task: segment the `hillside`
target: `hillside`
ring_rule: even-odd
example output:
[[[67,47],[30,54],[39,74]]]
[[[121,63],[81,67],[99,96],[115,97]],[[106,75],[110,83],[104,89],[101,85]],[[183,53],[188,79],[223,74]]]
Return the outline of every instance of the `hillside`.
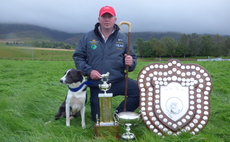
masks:
[[[76,33],[74,34],[50,29],[38,26],[25,24],[0,24],[0,42],[13,41],[40,41],[51,41],[70,42],[78,42],[81,37],[82,37],[83,33]],[[180,33],[170,32],[165,33],[163,32],[137,32],[135,33],[131,33],[131,42],[134,44],[137,38],[141,38],[145,41],[149,40],[152,36],[152,38],[160,39],[165,36],[174,38],[175,40],[179,40],[181,35]]]
[[[78,35],[79,34],[72,34],[55,30],[50,29],[38,26],[25,24],[0,24],[0,40],[3,41],[11,41],[16,40],[23,41],[27,40],[50,41],[63,41],[68,40],[68,39]]]

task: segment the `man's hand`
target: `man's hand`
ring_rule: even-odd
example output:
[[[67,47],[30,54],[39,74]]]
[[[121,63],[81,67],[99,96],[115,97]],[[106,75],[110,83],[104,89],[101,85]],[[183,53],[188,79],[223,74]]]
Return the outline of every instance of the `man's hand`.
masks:
[[[90,74],[90,78],[94,80],[96,80],[100,79],[101,75],[97,70],[92,70]]]
[[[132,56],[126,54],[124,55],[125,57],[125,64],[129,66],[131,66],[133,62],[133,60]]]

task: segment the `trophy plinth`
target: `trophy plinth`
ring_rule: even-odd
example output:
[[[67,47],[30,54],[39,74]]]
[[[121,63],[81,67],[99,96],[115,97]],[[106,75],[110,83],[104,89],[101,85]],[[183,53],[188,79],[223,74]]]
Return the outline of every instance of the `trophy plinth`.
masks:
[[[100,93],[98,94],[99,100],[100,113],[100,117],[96,116],[97,120],[96,124],[94,127],[94,131],[96,136],[100,138],[115,136],[116,139],[118,139],[118,124],[113,121],[112,101],[113,94],[105,92],[108,91],[111,87],[111,83],[108,84],[107,82],[108,82],[109,73],[105,73],[107,74],[102,74],[101,78],[101,82],[102,80],[103,84],[99,84],[99,86],[100,90],[104,91],[104,93]]]
[[[133,140],[135,139],[135,135],[134,134],[130,132],[131,128],[131,125],[136,125],[140,120],[140,114],[138,114],[134,112],[121,112],[115,115],[117,116],[115,117],[116,121],[118,121],[120,124],[125,125],[126,129],[126,132],[122,134],[121,138],[125,140]]]

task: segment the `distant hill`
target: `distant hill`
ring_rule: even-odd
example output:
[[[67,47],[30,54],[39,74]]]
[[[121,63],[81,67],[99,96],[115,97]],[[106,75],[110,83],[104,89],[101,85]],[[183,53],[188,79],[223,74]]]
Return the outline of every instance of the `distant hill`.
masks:
[[[167,36],[165,37],[170,37],[178,41],[180,40],[181,34],[182,33],[170,32],[133,32],[135,33],[131,33],[131,38],[136,40],[136,39],[140,38],[144,41],[146,41],[150,39],[151,38],[155,38],[160,40],[161,38]]]
[[[13,41],[40,41],[51,41],[70,42],[78,42],[80,38],[85,34],[83,33],[68,33],[60,31],[50,29],[34,25],[22,24],[0,24],[0,42]],[[134,32],[132,33],[131,34],[131,42],[134,44],[137,39],[140,38],[145,41],[149,40],[152,36],[152,38],[160,39],[165,36],[174,38],[174,39],[178,41],[179,40],[181,35],[180,33],[172,32]]]
[[[38,26],[25,24],[0,24],[0,40],[4,41],[5,40],[27,40],[50,41],[64,41],[76,36],[80,34],[73,34],[59,31],[46,28]],[[81,33],[80,35],[82,35]]]

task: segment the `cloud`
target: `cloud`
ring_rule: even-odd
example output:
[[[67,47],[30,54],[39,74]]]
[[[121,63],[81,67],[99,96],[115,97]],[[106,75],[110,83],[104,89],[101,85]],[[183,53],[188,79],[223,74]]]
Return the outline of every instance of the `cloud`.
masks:
[[[131,22],[133,26],[132,31],[134,32],[149,31],[166,32],[171,31],[185,33],[196,33],[221,34],[230,35],[230,20],[229,16],[230,10],[230,0],[155,0],[150,0],[138,1],[128,0],[122,1],[102,0],[95,2],[91,0],[78,1],[74,0],[41,0],[37,1],[31,0],[6,0],[1,2],[0,9],[0,23],[24,23],[33,24],[50,28],[63,31],[75,33],[78,32],[86,32],[92,29],[97,21],[99,9],[103,6],[110,5],[114,7],[117,13],[118,23],[121,21],[127,21]]]

